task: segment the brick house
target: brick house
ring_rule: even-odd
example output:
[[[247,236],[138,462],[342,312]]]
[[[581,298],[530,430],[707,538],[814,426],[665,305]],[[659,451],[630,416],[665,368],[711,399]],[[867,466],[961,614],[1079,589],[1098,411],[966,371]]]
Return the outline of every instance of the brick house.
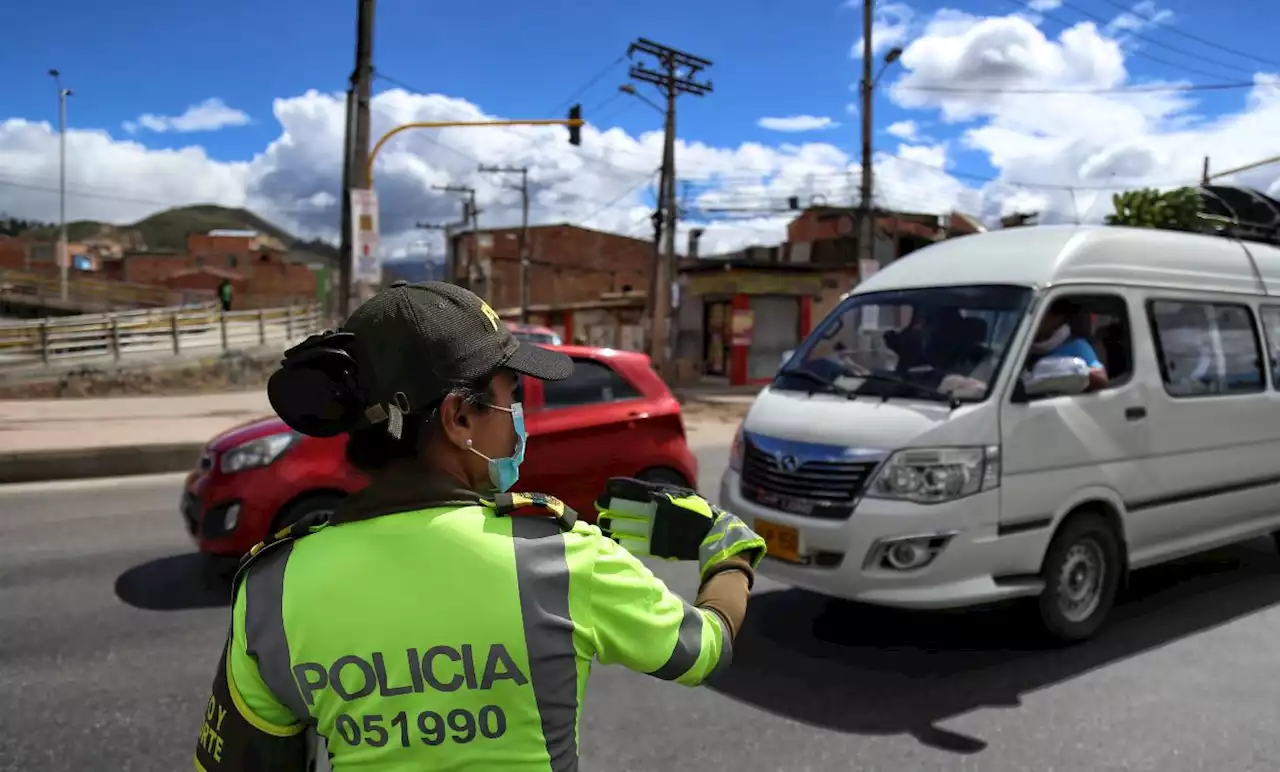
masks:
[[[69,242],[67,246],[71,261],[71,270],[81,272],[101,272],[107,263],[120,258],[125,250],[119,241],[109,238],[93,237],[82,240]],[[56,240],[24,241],[26,250],[25,269],[34,273],[49,274],[58,273],[57,258],[57,244]]]
[[[0,269],[19,270],[24,270],[27,264],[26,249],[26,243],[21,239],[16,237],[0,236]]]
[[[101,270],[104,277],[134,283],[160,285],[191,290],[216,288],[224,276],[231,279],[239,306],[247,308],[313,300],[317,297],[317,280],[315,272],[304,263],[291,258],[283,245],[276,239],[251,231],[211,231],[188,234],[188,250],[160,250],[126,251],[119,260],[105,261]]]
[[[529,226],[529,306],[551,307],[597,301],[607,293],[645,290],[654,256],[654,247],[651,241],[565,224]],[[497,310],[518,307],[520,303],[519,227],[454,234],[450,237],[449,250],[453,281],[473,289]]]
[[[976,218],[957,212],[941,215],[894,212],[878,212],[877,217],[876,258],[882,265],[938,240],[983,232],[985,228]],[[788,224],[787,241],[791,244],[845,242],[855,255],[860,209],[848,207],[814,206],[806,209]]]
[[[163,285],[173,290],[192,291],[201,291],[215,294],[224,279],[232,284],[233,297],[240,298],[248,293],[249,287],[246,277],[238,272],[207,266],[184,268],[162,279]],[[241,306],[237,302],[236,307]]]

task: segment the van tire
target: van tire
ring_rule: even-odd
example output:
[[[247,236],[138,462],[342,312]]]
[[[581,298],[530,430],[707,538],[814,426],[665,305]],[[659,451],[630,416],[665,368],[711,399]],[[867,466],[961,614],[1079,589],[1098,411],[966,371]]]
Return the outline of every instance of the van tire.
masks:
[[[1120,541],[1111,524],[1096,512],[1085,510],[1070,517],[1060,526],[1049,547],[1041,573],[1045,587],[1038,601],[1040,617],[1044,630],[1055,640],[1062,643],[1076,643],[1093,637],[1104,624],[1113,606],[1120,583],[1123,564]]]

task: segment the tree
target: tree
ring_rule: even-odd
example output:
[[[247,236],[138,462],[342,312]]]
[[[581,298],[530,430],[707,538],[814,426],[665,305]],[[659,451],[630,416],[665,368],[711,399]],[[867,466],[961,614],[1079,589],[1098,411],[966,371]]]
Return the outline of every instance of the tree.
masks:
[[[1204,228],[1200,217],[1203,207],[1199,190],[1190,186],[1164,192],[1154,189],[1133,190],[1113,195],[1114,213],[1106,217],[1107,225],[1155,228],[1182,231],[1198,231]]]

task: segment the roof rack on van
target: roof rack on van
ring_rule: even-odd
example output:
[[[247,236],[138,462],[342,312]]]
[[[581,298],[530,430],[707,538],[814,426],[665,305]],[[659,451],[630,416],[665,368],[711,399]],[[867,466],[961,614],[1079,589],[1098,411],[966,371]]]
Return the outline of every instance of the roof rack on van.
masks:
[[[1199,218],[1209,224],[1211,233],[1241,240],[1259,242],[1280,246],[1280,202],[1254,189],[1231,186],[1202,185],[1197,188],[1204,206]]]

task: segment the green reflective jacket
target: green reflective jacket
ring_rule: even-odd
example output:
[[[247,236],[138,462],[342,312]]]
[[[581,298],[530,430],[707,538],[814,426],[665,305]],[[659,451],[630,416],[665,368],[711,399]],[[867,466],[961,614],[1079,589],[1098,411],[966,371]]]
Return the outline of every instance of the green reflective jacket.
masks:
[[[690,686],[697,685],[731,660],[731,643],[718,614],[693,607],[672,592],[638,560],[592,526],[581,522],[565,533],[551,517],[503,517],[485,505],[467,505],[386,515],[324,528],[304,538],[275,546],[252,565],[236,593],[227,668],[235,707],[257,729],[276,735],[295,734],[311,724],[325,737],[334,770],[576,770],[581,703],[593,658]]]

